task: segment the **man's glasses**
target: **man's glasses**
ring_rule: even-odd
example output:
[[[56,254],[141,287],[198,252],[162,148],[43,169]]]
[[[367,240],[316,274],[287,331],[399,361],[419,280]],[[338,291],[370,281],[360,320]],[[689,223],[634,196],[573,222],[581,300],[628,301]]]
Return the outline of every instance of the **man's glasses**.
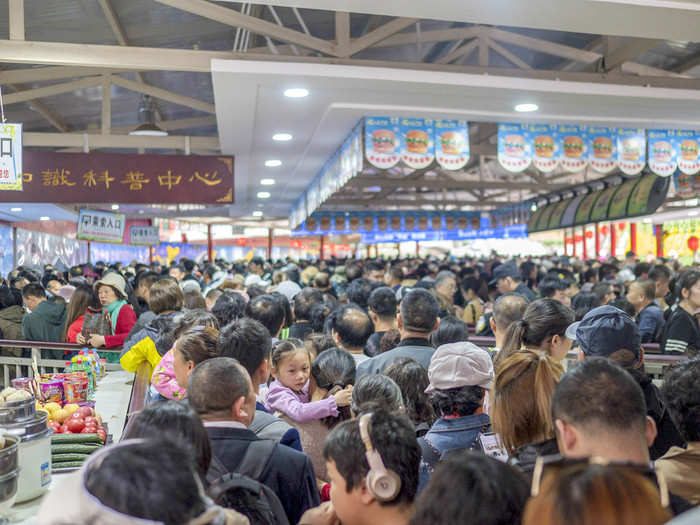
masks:
[[[559,454],[547,456],[541,456],[537,458],[533,473],[531,492],[531,497],[536,497],[540,492],[541,484],[545,476],[550,473],[554,475],[558,475],[564,472],[571,473],[582,472],[589,466],[595,465],[621,469],[641,475],[654,483],[658,488],[662,507],[666,508],[670,505],[668,486],[662,472],[654,468],[653,463],[645,464],[612,461],[602,457],[595,456],[588,458],[566,458]]]

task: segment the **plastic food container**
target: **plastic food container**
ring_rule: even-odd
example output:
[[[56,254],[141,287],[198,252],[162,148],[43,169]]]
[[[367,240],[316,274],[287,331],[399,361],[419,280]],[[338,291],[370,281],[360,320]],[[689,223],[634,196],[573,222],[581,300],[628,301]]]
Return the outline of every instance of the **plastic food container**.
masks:
[[[5,405],[0,407],[0,425],[6,425],[17,421],[30,419],[34,418],[36,413],[35,398],[33,397],[25,400],[5,403]]]
[[[7,432],[20,439],[18,455],[19,476],[17,486],[16,502],[28,501],[41,495],[47,490],[51,480],[51,445],[50,436],[52,432],[46,426],[47,414],[39,413],[32,420],[20,421],[11,424],[3,425]]]

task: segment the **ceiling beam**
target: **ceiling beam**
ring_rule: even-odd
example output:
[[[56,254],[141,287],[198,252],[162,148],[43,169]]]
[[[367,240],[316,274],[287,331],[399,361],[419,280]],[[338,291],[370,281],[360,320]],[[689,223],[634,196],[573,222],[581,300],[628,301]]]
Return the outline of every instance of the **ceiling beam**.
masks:
[[[677,73],[670,71],[646,65],[628,61],[622,64],[620,68],[623,73],[629,73],[642,76],[655,76],[679,78],[695,78],[689,75]]]
[[[106,73],[111,73],[115,74],[119,73],[130,72],[127,70],[112,70],[103,68],[91,67],[61,66],[49,66],[45,67],[39,67],[9,70],[4,70],[0,72],[0,83],[4,84],[9,83],[21,83],[40,82],[52,80],[100,75]]]
[[[487,36],[480,37],[485,41],[489,48],[505,58],[510,62],[517,67],[521,69],[528,70],[532,69],[532,67],[524,61],[495,41]]]
[[[101,123],[101,133],[108,136],[111,132],[111,76],[107,74],[103,76],[102,91]]]
[[[624,85],[695,90],[700,89],[700,79],[653,76],[637,76],[614,73],[586,73],[543,70],[522,70],[510,68],[463,66],[441,64],[376,60],[348,59],[329,57],[303,57],[276,55],[162,48],[134,47],[46,42],[23,42],[0,39],[0,62],[10,63],[43,64],[95,67],[134,70],[150,70],[211,72],[211,60],[216,59],[229,59],[350,65],[426,71],[440,71],[508,77]]]
[[[149,95],[157,98],[188,107],[207,113],[214,114],[216,113],[214,105],[194,98],[179,94],[157,87],[132,81],[115,75],[112,79],[112,83],[126,89]]]
[[[344,57],[348,57],[350,54],[350,12],[335,11],[335,26],[336,48],[338,56]]]
[[[9,0],[9,36],[11,40],[19,40],[21,41],[25,40],[25,23],[24,0]]]
[[[628,41],[623,44],[607,50],[604,57],[604,66],[605,70],[609,71],[621,66],[624,62],[632,61],[665,41],[664,40],[656,39],[635,38]]]
[[[92,149],[104,149],[119,148],[136,149],[140,148],[153,149],[176,149],[185,150],[188,137],[184,136],[150,136],[89,134],[73,133],[51,133],[23,132],[23,146],[29,147],[80,148],[84,146],[86,136],[88,145]],[[219,150],[219,137],[202,137],[190,136],[189,140],[191,149]]]
[[[237,11],[202,0],[155,0],[156,2],[227,25],[246,29],[254,33],[270,37],[280,41],[293,43],[331,55],[336,55],[335,45],[331,42],[318,38],[257,18],[243,14]]]
[[[461,57],[466,56],[472,53],[475,48],[479,45],[479,38],[475,38],[470,41],[452,50],[442,57],[435,61],[435,63],[442,64],[448,64]]]
[[[480,26],[472,26],[468,27],[464,27],[423,31],[420,32],[420,43],[424,44],[428,43],[445,42],[471,39],[478,35],[481,28]],[[414,45],[418,40],[418,35],[413,32],[408,33],[399,33],[389,37],[373,45],[372,47],[386,47],[408,45]]]
[[[419,20],[412,18],[397,18],[358,38],[353,40],[350,45],[350,55],[353,55],[367,48],[372,46],[414,24]]]
[[[428,199],[348,199],[335,199],[331,198],[322,205],[321,210],[328,206],[345,206],[375,208],[378,206],[403,206],[412,207],[428,205],[439,206],[449,205],[482,207],[486,205],[491,206],[502,206],[519,203],[521,201],[507,201],[471,200],[453,199],[449,200],[439,199],[434,200]]]
[[[485,29],[487,36],[496,41],[508,43],[521,47],[544,53],[585,63],[589,63],[594,62],[600,58],[600,54],[585,50],[540,39],[520,34],[491,27]]]
[[[33,100],[38,98],[50,96],[73,91],[84,88],[100,85],[102,82],[102,77],[90,77],[85,79],[38,88],[30,89],[7,95],[3,97],[4,104],[11,104]]]

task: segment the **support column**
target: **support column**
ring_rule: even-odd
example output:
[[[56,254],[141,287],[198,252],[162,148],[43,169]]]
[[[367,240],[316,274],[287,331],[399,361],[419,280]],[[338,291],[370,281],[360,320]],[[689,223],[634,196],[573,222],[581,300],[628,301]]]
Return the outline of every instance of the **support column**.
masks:
[[[417,258],[420,257],[420,245],[419,241],[416,241],[416,256]]]
[[[637,224],[631,221],[630,226],[630,249],[636,256],[637,254]]]
[[[576,257],[577,253],[576,246],[576,241],[575,228],[572,228],[572,253],[573,257]]]
[[[656,241],[656,253],[657,257],[664,257],[663,232],[663,224],[658,224],[654,226]]]
[[[584,261],[588,258],[587,256],[586,235],[586,228],[584,225],[582,228],[582,256]]]
[[[321,235],[320,238],[319,260],[319,261],[324,260],[325,237],[325,236],[326,235]]]
[[[89,241],[87,241],[87,263],[90,264],[91,262],[91,242]]]
[[[212,224],[207,224],[207,256],[210,264],[213,264],[213,243],[212,228]]]
[[[273,228],[268,228],[267,250],[267,258],[268,260],[272,259],[273,236]]]
[[[597,259],[600,255],[600,241],[599,224],[595,223],[595,256]]]
[[[610,231],[611,253],[611,257],[615,257],[616,253],[616,237],[617,235],[616,224],[612,223],[610,225]]]

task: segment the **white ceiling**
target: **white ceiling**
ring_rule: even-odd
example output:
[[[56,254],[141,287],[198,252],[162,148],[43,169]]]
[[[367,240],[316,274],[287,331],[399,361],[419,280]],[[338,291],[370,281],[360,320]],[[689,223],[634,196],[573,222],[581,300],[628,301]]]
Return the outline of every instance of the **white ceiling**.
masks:
[[[0,203],[0,221],[11,222],[22,222],[35,221],[44,216],[48,217],[53,221],[77,221],[78,215],[59,206],[51,204],[23,203]],[[12,208],[20,208],[20,211],[12,211]]]
[[[700,24],[700,2],[696,0],[429,0],[384,0],[380,2],[373,0],[254,0],[253,3],[406,17],[466,22],[478,24],[535,28],[584,33],[678,40],[697,41]]]
[[[286,217],[289,210],[360,118],[367,115],[454,117],[475,121],[519,121],[584,123],[616,126],[700,128],[700,91],[500,77],[457,73],[317,64],[213,60],[212,65],[213,86],[222,153],[235,155],[235,202],[230,216],[249,216],[255,209],[263,209],[266,216]],[[525,101],[537,103],[541,110],[525,117],[513,111],[515,105]],[[311,95],[304,99],[286,99],[282,92],[289,87],[306,87]],[[295,137],[291,142],[277,143],[270,138],[276,132],[289,132]],[[264,166],[265,159],[280,159],[282,167],[270,168]],[[276,186],[260,187],[260,178],[276,178]],[[271,199],[261,200],[256,198],[257,191],[270,191]]]

